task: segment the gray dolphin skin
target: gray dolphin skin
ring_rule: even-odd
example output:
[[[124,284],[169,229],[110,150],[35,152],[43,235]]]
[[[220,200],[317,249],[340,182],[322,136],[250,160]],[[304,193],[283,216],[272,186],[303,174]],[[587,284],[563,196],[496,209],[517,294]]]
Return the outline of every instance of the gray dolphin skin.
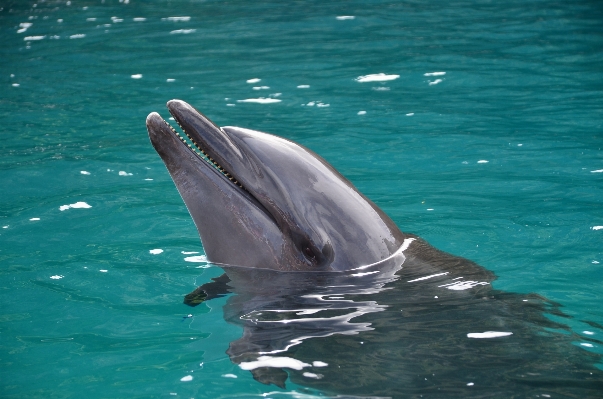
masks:
[[[289,271],[327,270],[338,271],[373,263],[390,256],[402,245],[405,237],[387,215],[354,188],[352,184],[324,160],[310,150],[288,140],[261,132],[233,127],[219,128],[188,104],[177,99],[167,103],[169,111],[193,143],[197,144],[216,164],[209,163],[183,143],[157,113],[151,113],[146,120],[151,142],[165,163],[197,227],[208,259],[214,263]]]
[[[187,137],[180,136],[157,112],[146,117],[150,140],[166,166],[197,227],[208,260],[226,271],[184,297],[187,305],[196,306],[217,297],[228,296],[224,309],[225,320],[244,329],[241,338],[230,343],[227,354],[242,370],[249,370],[256,381],[284,388],[287,380],[334,397],[453,398],[564,397],[598,398],[603,390],[601,356],[578,347],[577,341],[596,347],[603,344],[597,337],[575,334],[564,321],[572,319],[560,311],[560,306],[537,295],[508,293],[491,287],[495,275],[472,261],[439,251],[415,235],[401,232],[390,218],[321,157],[297,143],[269,134],[236,127],[219,127],[182,100],[170,100],[166,106]]]

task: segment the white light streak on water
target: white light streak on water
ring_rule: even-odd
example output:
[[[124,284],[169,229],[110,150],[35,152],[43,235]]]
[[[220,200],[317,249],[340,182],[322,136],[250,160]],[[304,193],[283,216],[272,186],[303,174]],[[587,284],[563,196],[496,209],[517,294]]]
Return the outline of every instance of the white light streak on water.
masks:
[[[361,83],[372,82],[376,82],[389,81],[397,79],[401,76],[392,74],[388,75],[384,73],[379,73],[377,74],[373,74],[362,76],[356,77],[356,81]]]

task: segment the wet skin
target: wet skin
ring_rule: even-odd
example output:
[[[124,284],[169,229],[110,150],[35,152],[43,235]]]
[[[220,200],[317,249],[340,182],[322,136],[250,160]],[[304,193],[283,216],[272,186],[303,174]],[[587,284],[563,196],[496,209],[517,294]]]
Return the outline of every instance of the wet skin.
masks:
[[[166,165],[197,227],[208,259],[214,263],[289,271],[340,271],[375,262],[388,257],[401,247],[405,237],[389,217],[354,187],[350,182],[314,152],[286,139],[260,132],[234,127],[219,128],[184,101],[174,100],[167,103],[170,112],[192,141],[205,151],[238,185],[184,144],[157,113],[150,114],[146,120],[151,142]]]

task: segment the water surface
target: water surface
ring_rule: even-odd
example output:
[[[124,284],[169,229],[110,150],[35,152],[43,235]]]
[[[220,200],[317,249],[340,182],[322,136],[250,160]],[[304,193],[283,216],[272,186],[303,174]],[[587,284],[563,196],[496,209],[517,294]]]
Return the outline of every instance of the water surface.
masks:
[[[192,309],[182,303],[184,295],[223,271],[207,263],[194,226],[168,174],[148,140],[143,120],[153,110],[168,116],[163,104],[174,97],[188,101],[220,125],[235,125],[274,133],[297,141],[322,155],[395,220],[402,230],[418,234],[439,249],[471,259],[497,275],[492,287],[509,292],[536,293],[560,304],[567,317],[561,320],[578,338],[570,343],[586,351],[602,354],[603,170],[603,8],[597,1],[462,1],[344,2],[146,1],[6,1],[0,5],[0,114],[3,120],[0,147],[0,322],[1,396],[6,397],[129,397],[287,397],[297,393],[323,394],[289,382],[286,389],[262,385],[229,359],[226,349],[243,334],[240,326],[226,323],[222,309],[228,298],[217,298]],[[64,207],[82,202],[91,207]],[[383,73],[377,80],[360,78]]]

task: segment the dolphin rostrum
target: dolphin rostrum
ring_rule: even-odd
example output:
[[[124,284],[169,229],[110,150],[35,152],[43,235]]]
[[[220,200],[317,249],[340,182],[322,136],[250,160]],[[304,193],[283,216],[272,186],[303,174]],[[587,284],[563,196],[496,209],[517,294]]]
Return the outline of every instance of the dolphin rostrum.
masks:
[[[602,371],[591,366],[601,359],[571,344],[572,340],[586,339],[570,332],[567,326],[543,315],[547,313],[567,318],[557,306],[536,295],[509,294],[492,288],[493,274],[473,262],[439,251],[415,235],[401,232],[392,220],[325,160],[307,148],[278,136],[236,127],[219,127],[182,100],[171,100],[166,106],[187,137],[183,137],[155,112],[146,117],[150,140],[165,164],[196,225],[208,260],[222,267],[227,273],[204,284],[184,298],[191,307],[231,292],[224,310],[226,320],[244,328],[242,339],[232,342],[227,352],[233,362],[252,373],[257,381],[284,387],[287,378],[338,395],[398,397],[504,397],[541,395],[575,395],[594,398],[603,390]],[[553,329],[566,330],[566,334],[552,333]]]

